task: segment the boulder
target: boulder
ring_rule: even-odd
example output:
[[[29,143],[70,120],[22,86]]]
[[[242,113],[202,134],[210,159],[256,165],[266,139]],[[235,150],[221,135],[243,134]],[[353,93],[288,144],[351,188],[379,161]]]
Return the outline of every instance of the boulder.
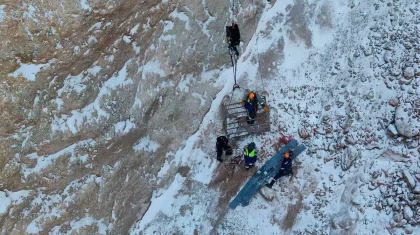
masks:
[[[420,183],[417,183],[413,191],[413,193],[418,194],[420,194]]]
[[[404,218],[408,221],[412,218],[414,214],[410,207],[409,206],[405,206],[403,212]]]
[[[408,170],[404,170],[403,173],[403,177],[408,186],[412,189],[416,186],[416,184],[415,180],[411,174],[410,174]]]
[[[303,129],[302,127],[298,129],[298,133],[300,138],[305,139],[309,138],[310,136],[309,132],[304,128]]]
[[[420,134],[420,115],[418,112],[418,108],[420,108],[415,106],[417,106],[419,101],[417,100],[411,100],[414,102],[400,102],[399,106],[396,108],[395,119],[395,125],[399,134],[403,136],[411,138]]]
[[[404,232],[407,234],[412,234],[413,233],[413,229],[411,225],[406,225],[404,228]]]
[[[415,71],[413,67],[408,67],[406,68],[405,69],[403,75],[407,80],[411,80],[414,76],[415,75]]]
[[[399,102],[398,100],[394,98],[395,99],[390,99],[388,102],[388,104],[392,106],[393,107],[397,107]]]
[[[387,50],[388,51],[385,51],[383,58],[386,63],[389,63],[391,59],[391,52]]]
[[[388,132],[391,136],[395,136],[399,134],[398,133],[396,126],[394,124],[390,124],[388,127]]]

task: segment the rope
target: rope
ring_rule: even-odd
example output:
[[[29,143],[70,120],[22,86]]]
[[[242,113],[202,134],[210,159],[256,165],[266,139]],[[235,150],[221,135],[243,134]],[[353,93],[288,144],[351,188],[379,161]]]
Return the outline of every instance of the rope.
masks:
[[[232,23],[235,22],[235,10],[234,12],[235,4],[235,0],[232,0],[231,3],[231,19]]]
[[[229,54],[230,56],[233,69],[234,80],[234,84],[233,89],[234,91],[236,88],[240,88],[238,84],[237,83],[236,75],[237,69],[237,59],[235,53],[233,49],[229,48]]]
[[[261,70],[260,61],[259,49],[258,45],[259,31],[258,33],[256,32],[257,33],[256,38],[256,49],[257,53],[258,69],[259,77],[261,81],[263,87],[265,88],[265,86],[264,79],[263,79]],[[254,17],[255,21],[254,23],[256,26],[258,30],[257,17],[256,17],[258,14],[258,9],[256,6],[257,11],[256,12],[256,16]],[[253,1],[252,2],[253,4]]]

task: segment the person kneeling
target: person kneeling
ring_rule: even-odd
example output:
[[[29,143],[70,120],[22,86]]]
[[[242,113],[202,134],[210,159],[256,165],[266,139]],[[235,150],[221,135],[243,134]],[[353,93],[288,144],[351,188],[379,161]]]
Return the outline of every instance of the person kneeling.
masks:
[[[283,154],[283,158],[281,162],[281,167],[274,177],[269,183],[265,184],[266,187],[271,188],[272,188],[273,184],[281,177],[284,176],[293,175],[292,165],[292,161],[291,156],[292,158],[292,153],[291,151]]]
[[[227,137],[225,136],[218,136],[216,142],[216,151],[217,155],[216,159],[220,162],[223,162],[222,155],[223,155],[223,151],[225,151],[226,155],[232,155],[233,153],[232,147],[229,145],[229,141]]]

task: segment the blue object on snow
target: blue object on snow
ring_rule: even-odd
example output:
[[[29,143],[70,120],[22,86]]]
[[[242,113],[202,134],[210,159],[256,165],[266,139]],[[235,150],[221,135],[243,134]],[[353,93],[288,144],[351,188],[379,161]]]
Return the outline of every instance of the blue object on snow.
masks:
[[[269,160],[265,163],[263,167],[256,172],[249,180],[233,200],[230,202],[229,207],[234,210],[240,203],[243,206],[247,206],[252,197],[257,193],[261,186],[262,186],[272,177],[278,172],[281,166],[281,162],[284,153],[293,150],[292,159],[293,160],[301,153],[307,148],[303,145],[298,145],[297,140],[292,140],[286,145]]]

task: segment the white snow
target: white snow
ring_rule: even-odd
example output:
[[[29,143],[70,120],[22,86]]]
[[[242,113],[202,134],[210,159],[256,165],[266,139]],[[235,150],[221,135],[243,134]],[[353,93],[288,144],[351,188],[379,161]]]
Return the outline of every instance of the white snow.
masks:
[[[285,130],[245,138],[238,141],[239,148],[252,140],[259,146],[263,146],[269,157],[277,150],[270,147],[273,140],[278,139],[280,134],[289,134],[297,138],[298,128],[304,125],[308,130],[317,129],[318,133],[311,133],[311,138],[305,141],[299,140],[317,153],[310,156],[308,150],[297,159],[300,163],[298,175],[292,182],[285,181],[282,186],[274,186],[274,200],[270,203],[257,194],[247,207],[239,207],[234,210],[228,210],[225,216],[213,211],[214,205],[205,200],[194,203],[191,210],[181,216],[177,215],[180,207],[193,204],[184,201],[184,197],[191,201],[193,197],[181,192],[181,188],[185,187],[181,176],[177,175],[167,190],[159,189],[153,193],[161,196],[152,199],[152,203],[144,218],[132,227],[131,234],[156,232],[164,234],[176,230],[187,235],[199,218],[197,210],[207,211],[210,216],[223,216],[221,224],[216,228],[202,226],[198,231],[204,234],[216,233],[225,234],[233,231],[239,234],[253,233],[257,234],[320,233],[340,234],[346,231],[331,229],[331,217],[340,222],[350,221],[354,226],[347,225],[349,231],[358,234],[377,232],[382,235],[388,232],[385,228],[393,216],[368,205],[381,196],[379,189],[368,189],[371,178],[368,172],[396,171],[403,163],[386,157],[378,158],[394,141],[385,135],[390,123],[385,123],[381,129],[378,125],[378,117],[392,120],[393,107],[386,106],[388,99],[397,97],[397,91],[389,89],[371,67],[372,56],[359,51],[359,56],[353,57],[360,45],[368,45],[367,35],[377,19],[375,15],[389,15],[386,9],[375,10],[370,3],[359,1],[353,2],[356,7],[350,8],[351,3],[336,1],[314,1],[314,16],[320,13],[320,4],[326,4],[330,10],[332,29],[315,25],[308,16],[312,47],[308,47],[302,38],[291,39],[288,30],[296,30],[287,23],[277,23],[280,12],[288,20],[288,5],[294,6],[296,1],[286,0],[265,8],[255,34],[239,61],[237,72],[238,81],[241,88],[260,89],[268,92],[268,104],[275,112],[271,117],[277,126]],[[224,96],[230,94],[233,84],[231,69],[221,71],[214,80],[214,85],[223,87],[214,99],[197,132],[188,138],[177,151],[167,153],[165,162],[157,176],[159,180],[167,176],[171,169],[186,165],[190,167],[189,178],[209,188],[207,192],[193,192],[200,197],[205,197],[214,193],[208,185],[214,179],[216,170],[223,167],[215,161],[214,140],[219,133],[219,106]],[[278,71],[270,77],[262,77],[258,68],[257,54],[263,56],[276,48],[280,39],[284,42],[283,58],[273,62],[270,70]],[[331,133],[327,135],[328,128],[323,124],[322,116],[335,117],[340,115],[354,119],[346,135]],[[293,227],[286,232],[280,225],[288,215],[288,208],[300,202],[297,194],[301,194],[303,206],[309,209],[300,209],[295,216]],[[176,90],[190,92],[192,76],[183,74]],[[334,158],[339,158],[348,163],[360,154],[345,173],[340,164],[336,165]],[[332,157],[335,141],[346,144],[351,151],[339,151]],[[348,77],[348,69],[367,76],[365,81],[358,79],[341,79]],[[176,200],[162,205],[162,198],[176,194]],[[379,138],[373,140],[371,145],[364,143],[371,134]],[[196,21],[206,35],[206,22]],[[334,130],[342,128],[337,120],[332,120]],[[268,22],[276,22],[270,32],[266,33]],[[209,218],[199,222],[204,223],[215,220]],[[327,105],[333,106],[329,112],[324,109]],[[263,166],[264,160],[257,163],[257,167]],[[349,65],[348,57],[352,59],[353,65]],[[390,126],[390,131],[395,133],[396,129]],[[346,140],[355,142],[353,147]],[[199,94],[193,93],[196,97],[201,99]],[[342,155],[352,158],[346,160]],[[345,31],[350,28],[357,31]],[[367,146],[379,146],[374,149]],[[224,196],[222,190],[218,196]],[[339,101],[345,105],[338,106]]]
[[[97,41],[96,37],[95,37],[91,35],[90,35],[88,39],[88,42],[89,44],[93,44],[97,42]]]
[[[180,20],[185,22],[185,28],[186,30],[190,30],[191,28],[190,23],[190,19],[184,12],[180,12],[176,10],[173,11],[173,12],[169,14],[170,17],[179,19]]]
[[[184,92],[187,92],[188,93],[190,88],[189,87],[192,81],[193,77],[193,76],[189,74],[190,75],[182,76],[182,77],[179,83],[178,84],[177,88]]]
[[[1,6],[0,4],[0,21],[1,23],[4,19],[4,10],[6,6],[7,5],[2,4]]]
[[[137,233],[143,230],[144,226],[151,222],[155,218],[158,213],[162,213],[168,216],[173,216],[176,211],[177,210],[173,210],[174,203],[176,200],[175,196],[182,187],[182,185],[185,180],[186,179],[177,174],[174,180],[170,186],[165,190],[161,190],[164,192],[155,192],[153,196],[153,201],[146,213],[139,224],[138,230],[135,230],[131,233]]]
[[[106,225],[103,219],[98,220],[91,216],[86,215],[86,217],[76,220],[71,221],[70,223],[65,223],[71,228],[64,233],[60,232],[60,230],[61,226],[57,226],[53,228],[51,232],[48,234],[53,235],[58,235],[65,234],[70,235],[75,233],[79,234],[81,229],[89,225],[96,225],[98,228],[98,233],[102,235],[103,235],[107,234],[110,229],[112,228],[112,224]]]
[[[35,17],[37,16],[36,9],[34,5],[30,4],[23,3],[23,6],[27,6],[27,11],[24,12],[23,15],[25,17],[32,20],[37,23],[38,23],[38,19]]]
[[[28,158],[37,160],[36,164],[33,168],[29,168],[25,165],[22,165],[22,173],[26,179],[29,175],[34,173],[37,174],[42,170],[54,163],[55,160],[57,159],[65,156],[76,157],[78,154],[75,150],[80,147],[93,146],[97,143],[91,139],[87,139],[89,140],[81,141],[79,142],[69,146],[58,152],[53,154],[40,156],[39,157],[37,153],[33,153],[26,156]]]
[[[163,21],[164,28],[163,29],[163,33],[165,33],[173,29],[174,25],[175,24],[171,21]]]
[[[81,8],[85,10],[89,10],[90,12],[91,8],[87,0],[80,0]]]
[[[98,22],[94,24],[88,29],[88,32],[91,32],[92,30],[96,30],[101,28],[102,26],[102,22]]]
[[[130,130],[135,128],[136,127],[135,123],[134,123],[129,120],[124,120],[126,121],[121,121],[115,124],[114,125],[115,129],[115,133],[118,135],[123,134],[127,134]]]
[[[101,101],[105,98],[114,90],[133,84],[133,80],[128,77],[127,66],[131,63],[131,59],[125,63],[123,68],[102,84],[102,86],[95,100],[91,103],[80,110],[81,111],[72,110],[71,115],[64,114],[59,117],[55,115],[52,125],[52,132],[61,131],[61,132],[70,131],[74,134],[78,133],[80,131],[80,127],[83,125],[89,124],[96,121],[99,121],[103,118],[108,119],[111,115],[102,109]],[[99,69],[93,69],[91,72],[94,73]]]
[[[51,62],[44,64],[24,64],[19,61],[20,66],[17,70],[12,73],[8,74],[8,76],[13,76],[11,77],[17,78],[18,76],[22,76],[28,80],[33,81],[35,81],[37,73],[38,73],[43,69],[45,69],[49,67]]]
[[[142,68],[142,78],[143,80],[146,79],[147,74],[150,73],[155,73],[161,76],[162,77],[166,76],[166,73],[162,70],[160,62],[161,61],[155,60],[147,63],[142,67],[139,68],[139,72]]]
[[[129,36],[125,35],[124,37],[123,35],[123,41],[126,43],[130,43],[132,40],[131,36]]]
[[[134,26],[130,31],[130,35],[132,35],[136,34],[140,25],[141,24],[138,24]]]
[[[151,140],[149,136],[148,136],[140,139],[133,147],[134,150],[137,151],[141,151],[154,152],[160,147],[159,143],[155,142],[156,141]]]
[[[34,234],[39,234],[40,230],[36,224],[35,221],[32,221],[28,226],[26,230],[27,233]]]

